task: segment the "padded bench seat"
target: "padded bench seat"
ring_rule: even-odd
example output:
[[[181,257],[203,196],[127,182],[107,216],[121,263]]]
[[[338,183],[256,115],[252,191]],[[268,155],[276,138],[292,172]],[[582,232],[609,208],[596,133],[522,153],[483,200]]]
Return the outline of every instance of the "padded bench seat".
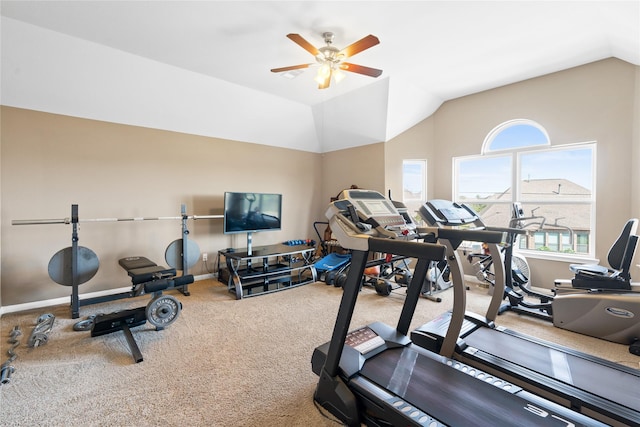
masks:
[[[166,268],[158,265],[145,257],[128,257],[119,260],[120,266],[124,268],[132,279],[133,285],[144,283],[157,279],[176,276],[177,272],[175,268]]]

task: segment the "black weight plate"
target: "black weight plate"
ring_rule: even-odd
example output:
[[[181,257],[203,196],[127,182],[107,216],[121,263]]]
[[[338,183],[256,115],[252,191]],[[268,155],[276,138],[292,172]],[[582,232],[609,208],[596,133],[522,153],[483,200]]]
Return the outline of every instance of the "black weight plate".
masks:
[[[146,308],[147,321],[154,326],[158,328],[163,328],[168,326],[174,322],[178,318],[181,308],[181,304],[175,297],[168,295],[161,295],[151,300]]]
[[[48,266],[48,272],[51,279],[55,282],[62,285],[69,286],[73,286],[73,279],[71,270],[72,258],[72,247],[67,247],[57,252],[50,260]],[[77,272],[78,276],[78,285],[89,281],[97,273],[99,266],[99,261],[97,255],[91,249],[80,246],[78,248]]]
[[[178,270],[183,270],[183,239],[177,239],[169,244],[165,252],[165,260],[169,266]],[[197,244],[191,240],[187,240],[187,267],[190,268],[196,264],[200,256],[200,250]]]

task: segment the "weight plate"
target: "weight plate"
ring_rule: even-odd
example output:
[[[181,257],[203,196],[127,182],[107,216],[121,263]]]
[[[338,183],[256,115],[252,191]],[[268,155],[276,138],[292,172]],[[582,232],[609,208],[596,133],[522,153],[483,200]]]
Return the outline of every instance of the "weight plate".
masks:
[[[388,282],[384,280],[376,280],[374,286],[377,294],[383,296],[389,296],[392,290],[392,285]]]
[[[166,327],[173,323],[178,318],[181,308],[181,304],[175,297],[168,295],[163,295],[156,297],[150,301],[146,308],[147,321],[157,328],[161,329]]]
[[[335,284],[335,281],[337,274],[335,270],[331,270],[327,272],[325,276],[325,282],[327,285],[331,285]]]
[[[67,286],[73,286],[73,279],[71,270],[72,258],[72,247],[67,247],[57,252],[50,260],[48,266],[48,272],[51,279],[56,283]],[[78,246],[78,259],[77,265],[78,285],[89,281],[97,273],[99,266],[99,261],[97,255],[89,248]]]
[[[348,277],[346,273],[341,273],[337,275],[334,286],[337,287],[344,288],[345,283],[346,285],[347,277]]]
[[[183,239],[177,239],[169,244],[165,252],[165,260],[170,267],[180,270],[183,270]],[[197,244],[191,240],[187,240],[187,268],[193,267],[199,259],[200,255],[200,250]]]
[[[38,317],[37,321],[36,323],[38,324],[43,323],[50,320],[51,319],[55,319],[55,316],[49,312]]]
[[[94,323],[94,319],[86,319],[81,321],[77,322],[73,325],[73,330],[76,331],[87,331],[92,329]]]

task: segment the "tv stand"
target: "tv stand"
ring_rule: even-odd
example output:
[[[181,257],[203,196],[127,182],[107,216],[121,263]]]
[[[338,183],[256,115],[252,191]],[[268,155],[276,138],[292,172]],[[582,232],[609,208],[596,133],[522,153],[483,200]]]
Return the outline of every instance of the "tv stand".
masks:
[[[237,249],[233,251],[223,250],[218,252],[218,281],[227,284],[229,292],[235,293],[236,299],[240,299],[279,291],[311,283],[317,281],[317,273],[313,261],[315,250],[314,246],[302,245],[291,246],[280,244],[249,248]]]

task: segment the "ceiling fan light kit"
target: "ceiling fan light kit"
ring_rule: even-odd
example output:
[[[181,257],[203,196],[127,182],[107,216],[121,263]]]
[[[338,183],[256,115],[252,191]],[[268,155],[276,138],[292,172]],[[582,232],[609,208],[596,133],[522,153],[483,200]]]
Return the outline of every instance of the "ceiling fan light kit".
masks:
[[[332,45],[334,37],[333,32],[324,32],[323,36],[326,46],[317,48],[311,44],[298,34],[288,34],[287,37],[316,57],[315,58],[316,62],[319,66],[317,74],[314,80],[318,83],[318,89],[325,89],[329,87],[332,79],[338,84],[346,75],[340,70],[352,72],[373,77],[377,77],[382,74],[382,70],[377,69],[344,62],[344,60],[373,46],[379,44],[379,39],[371,34],[340,50]],[[272,72],[277,73],[307,68],[316,64],[311,63],[271,69]]]

